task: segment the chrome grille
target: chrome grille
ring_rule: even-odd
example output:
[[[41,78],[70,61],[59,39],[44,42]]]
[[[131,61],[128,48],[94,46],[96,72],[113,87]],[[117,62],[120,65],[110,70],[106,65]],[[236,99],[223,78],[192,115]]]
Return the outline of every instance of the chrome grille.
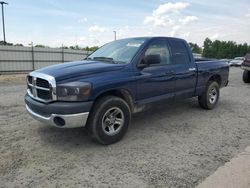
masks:
[[[47,88],[51,87],[49,86],[49,82],[46,80],[39,78],[37,78],[36,81],[36,85],[40,87]]]
[[[56,90],[56,86],[55,79],[51,76],[43,73],[35,72],[31,72],[27,77],[27,91],[29,95],[33,98],[42,102],[49,102],[55,100],[56,100],[56,96],[55,92]]]

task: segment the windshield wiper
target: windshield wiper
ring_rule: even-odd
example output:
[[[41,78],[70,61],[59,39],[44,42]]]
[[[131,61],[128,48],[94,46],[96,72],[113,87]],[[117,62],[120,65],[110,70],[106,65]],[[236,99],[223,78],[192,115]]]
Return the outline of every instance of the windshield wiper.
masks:
[[[87,60],[99,60],[106,61],[116,64],[124,64],[127,62],[121,61],[117,61],[112,59],[114,58],[106,57],[94,57],[92,58],[88,57],[84,59]]]
[[[85,58],[83,59],[85,60],[91,60],[93,58],[87,57]]]
[[[93,60],[100,60],[107,61],[113,63],[117,63],[112,59],[114,58],[106,57],[93,57]]]

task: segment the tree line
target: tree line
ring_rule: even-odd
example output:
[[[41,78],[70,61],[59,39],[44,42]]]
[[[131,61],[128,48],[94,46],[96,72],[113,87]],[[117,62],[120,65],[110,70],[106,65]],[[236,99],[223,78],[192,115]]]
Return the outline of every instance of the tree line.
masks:
[[[211,39],[207,38],[206,38],[204,42],[202,47],[201,47],[195,43],[189,42],[189,44],[191,48],[193,53],[203,54],[202,55],[203,57],[210,58],[224,59],[225,58],[232,59],[232,58],[240,56],[244,56],[246,53],[250,53],[250,47],[247,43],[241,44],[237,44],[236,42],[230,41],[222,41],[218,40],[212,41]],[[85,47],[81,47],[78,45],[74,45],[76,46],[62,46],[58,48],[60,48],[78,50],[94,51],[98,49],[99,48],[98,46],[94,46],[90,47],[89,46]],[[23,44],[19,44],[5,43],[6,44],[4,45],[15,46],[23,46]],[[38,44],[33,47],[48,47],[50,46],[40,45],[42,44]],[[0,45],[3,45],[4,43],[3,41],[0,41]]]
[[[90,46],[82,47],[78,46],[80,45],[76,45],[74,46],[62,46],[57,48],[69,49],[78,50],[90,51],[94,51],[98,49],[100,47],[96,46],[88,47]],[[15,46],[24,46],[24,45],[20,43],[16,43],[16,44],[5,42],[4,44],[4,41],[0,41],[0,45]],[[34,47],[46,48],[50,48],[51,47],[41,44],[36,44],[38,45],[34,45]]]
[[[250,45],[246,44],[248,43],[240,44],[235,43],[237,42],[229,41],[222,41],[218,40],[212,41],[211,39],[207,38],[206,38],[203,44],[203,48],[199,47],[197,44],[193,43],[189,43],[193,53],[197,53],[202,54],[203,57],[220,59],[229,58],[227,59],[232,59],[235,57],[241,57],[245,55],[246,53],[250,53]]]

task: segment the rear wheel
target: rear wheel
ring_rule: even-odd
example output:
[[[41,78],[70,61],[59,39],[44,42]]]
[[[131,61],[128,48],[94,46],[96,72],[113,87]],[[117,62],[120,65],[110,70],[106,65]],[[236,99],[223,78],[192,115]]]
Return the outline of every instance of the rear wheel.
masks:
[[[206,88],[205,92],[202,95],[198,96],[198,101],[200,106],[205,109],[213,109],[216,105],[219,99],[220,94],[219,85],[217,82],[213,81],[209,81]]]
[[[118,141],[124,136],[127,131],[130,122],[131,116],[130,108],[129,107],[127,103],[122,99],[118,97],[112,96],[105,96],[97,101],[92,110],[88,124],[89,129],[94,139],[100,143],[105,145],[114,143]]]
[[[244,70],[243,75],[243,81],[246,83],[250,83],[250,71]]]

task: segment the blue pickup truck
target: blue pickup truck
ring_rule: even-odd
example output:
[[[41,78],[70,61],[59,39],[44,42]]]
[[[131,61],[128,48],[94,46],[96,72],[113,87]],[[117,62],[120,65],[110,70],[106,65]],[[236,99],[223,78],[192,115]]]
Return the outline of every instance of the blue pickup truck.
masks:
[[[199,59],[201,60],[195,60],[186,41],[178,38],[162,37],[141,37],[118,40],[111,42],[103,46],[88,56],[85,60],[55,65],[44,68],[31,72],[27,77],[27,93],[25,97],[26,109],[32,117],[47,124],[62,128],[69,128],[86,126],[88,130],[95,140],[102,144],[111,144],[120,140],[125,134],[129,126],[131,118],[131,114],[136,112],[144,106],[149,103],[165,99],[175,100],[194,97],[198,96],[198,101],[200,106],[205,109],[213,109],[219,100],[220,88],[227,86],[228,82],[229,68],[228,63],[222,61]],[[168,104],[164,104],[168,108]]]

